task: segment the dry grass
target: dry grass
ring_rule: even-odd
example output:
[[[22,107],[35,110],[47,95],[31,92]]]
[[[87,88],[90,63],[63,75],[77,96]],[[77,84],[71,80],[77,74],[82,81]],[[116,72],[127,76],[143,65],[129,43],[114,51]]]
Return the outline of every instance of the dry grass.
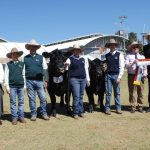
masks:
[[[39,119],[35,122],[31,122],[28,118],[26,124],[19,123],[15,126],[11,125],[11,122],[6,118],[9,117],[9,100],[8,95],[5,95],[4,102],[5,120],[3,120],[3,124],[0,128],[0,150],[39,150],[37,149],[46,150],[68,150],[72,149],[79,150],[101,150],[99,149],[106,150],[146,150],[150,149],[150,113],[142,113],[136,112],[135,114],[131,114],[127,109],[129,104],[128,101],[128,96],[126,76],[125,74],[121,84],[121,96],[123,107],[123,115],[118,115],[112,111],[112,116],[108,116],[98,111],[92,114],[86,113],[86,117],[84,119],[80,118],[81,119],[76,120],[63,114],[58,114],[56,118],[51,117],[50,121],[46,121]],[[147,85],[146,83],[144,96],[145,100],[144,102],[144,106],[148,106],[147,101]],[[29,112],[28,102],[28,98],[26,96],[25,101],[25,111]]]

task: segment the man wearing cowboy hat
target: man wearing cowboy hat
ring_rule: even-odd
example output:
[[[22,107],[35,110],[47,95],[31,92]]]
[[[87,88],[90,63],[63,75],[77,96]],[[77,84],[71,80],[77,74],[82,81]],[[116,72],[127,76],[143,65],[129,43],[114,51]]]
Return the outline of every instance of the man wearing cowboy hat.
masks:
[[[105,47],[110,49],[110,51],[107,55],[106,53],[107,70],[107,72],[105,78],[106,97],[105,112],[107,115],[111,115],[111,111],[110,106],[111,108],[111,102],[112,88],[113,86],[114,92],[114,97],[116,109],[116,113],[118,114],[122,114],[121,109],[120,91],[120,86],[121,78],[124,72],[124,57],[121,53],[117,52],[118,43],[113,39],[109,39],[111,40],[107,43],[106,43]]]
[[[3,112],[3,96],[4,92],[3,91],[2,86],[4,79],[4,72],[2,64],[0,62],[0,125],[2,125],[1,117]]]
[[[40,100],[40,113],[43,119],[45,120],[49,120],[46,109],[46,94],[44,88],[43,75],[45,78],[46,84],[48,81],[48,73],[46,61],[43,56],[36,53],[36,52],[41,46],[35,40],[31,40],[30,43],[26,44],[25,47],[28,51],[29,49],[30,54],[29,54],[24,57],[25,69],[26,83],[28,94],[30,107],[31,113],[31,121],[36,121],[37,114],[36,107],[36,91],[38,94],[38,96]]]
[[[12,59],[11,61],[6,64],[5,71],[5,82],[6,90],[10,97],[10,105],[12,120],[12,124],[15,125],[17,124],[18,118],[21,123],[25,123],[26,122],[24,118],[24,94],[25,78],[24,63],[18,60],[18,59],[23,53],[22,51],[18,51],[18,49],[14,47],[15,48],[12,48],[11,52],[6,55],[8,58]],[[16,97],[18,97],[18,111],[17,113],[16,102]]]
[[[142,83],[141,81],[140,85],[135,85],[133,84],[134,80],[135,72],[136,74],[136,69],[137,65],[136,64],[138,61],[138,59],[145,59],[145,58],[141,53],[140,55],[139,51],[142,47],[142,45],[137,42],[134,41],[129,47],[129,52],[126,56],[125,66],[126,66],[128,73],[128,82],[129,100],[131,107],[131,113],[134,113],[136,109],[136,105],[137,107],[139,112],[143,113],[143,95],[144,81],[147,75],[147,68],[144,66],[143,65],[142,72]],[[137,99],[136,96],[136,92],[137,94]]]
[[[145,45],[144,45],[143,49],[144,55],[146,59],[150,59],[150,32],[145,35],[145,39],[147,40],[147,44]],[[148,72],[148,77],[147,75],[148,81],[148,99],[149,107],[146,112],[150,112],[150,66],[147,66]]]

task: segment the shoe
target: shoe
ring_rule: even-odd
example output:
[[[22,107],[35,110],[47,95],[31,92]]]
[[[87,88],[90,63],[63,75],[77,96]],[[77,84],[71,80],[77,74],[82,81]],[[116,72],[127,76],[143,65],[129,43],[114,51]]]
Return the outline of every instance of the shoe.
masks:
[[[105,114],[110,115],[111,115],[111,111],[110,110],[106,110],[105,113]]]
[[[132,107],[130,112],[132,113],[135,113],[135,109],[133,108]]]
[[[13,119],[12,121],[12,125],[17,125],[17,119]]]
[[[149,113],[150,111],[150,106],[146,111],[146,113]]]
[[[30,120],[32,121],[36,121],[36,116],[31,116]]]
[[[138,111],[141,113],[143,113],[144,112],[143,107],[139,107]]]
[[[81,113],[79,116],[83,118],[85,117],[84,113]]]
[[[42,119],[47,120],[51,119],[46,115],[44,115],[43,114]]]
[[[78,115],[74,115],[73,117],[74,119],[78,119]]]
[[[26,123],[26,120],[24,118],[20,118],[19,121],[22,123]]]
[[[2,121],[0,119],[0,125],[2,125]]]
[[[122,114],[122,111],[120,110],[116,110],[117,115],[118,114]]]

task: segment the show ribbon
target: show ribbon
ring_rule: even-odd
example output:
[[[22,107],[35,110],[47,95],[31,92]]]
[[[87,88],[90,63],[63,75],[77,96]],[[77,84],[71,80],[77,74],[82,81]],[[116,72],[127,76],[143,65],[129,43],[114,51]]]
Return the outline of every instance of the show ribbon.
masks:
[[[135,77],[134,75],[134,80],[133,84],[136,85],[140,85],[140,84],[142,77],[142,72],[143,66],[149,66],[150,64],[150,59],[138,59],[136,70]]]

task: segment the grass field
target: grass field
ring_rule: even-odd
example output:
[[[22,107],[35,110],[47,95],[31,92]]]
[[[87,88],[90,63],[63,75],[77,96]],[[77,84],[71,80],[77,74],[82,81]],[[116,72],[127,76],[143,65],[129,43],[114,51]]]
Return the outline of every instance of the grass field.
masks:
[[[150,150],[150,113],[142,113],[136,112],[135,114],[131,114],[128,109],[129,104],[128,99],[127,78],[125,74],[122,80],[121,87],[121,95],[123,115],[117,115],[112,109],[112,115],[108,116],[103,113],[99,112],[98,106],[96,111],[93,114],[87,113],[85,118],[79,118],[78,120],[74,120],[73,118],[66,116],[64,110],[60,111],[56,118],[51,117],[49,121],[45,121],[39,118],[38,118],[36,122],[31,122],[29,118],[26,119],[27,123],[25,124],[18,123],[16,126],[13,126],[10,121],[9,100],[7,93],[4,96],[4,117],[3,124],[0,128],[0,150],[63,150],[124,150]],[[146,80],[144,95],[144,107],[148,106],[147,99],[147,82]],[[25,107],[26,117],[29,117],[28,99],[25,95]],[[85,102],[87,101],[86,95],[84,98]],[[47,94],[48,103],[49,102],[49,98]],[[112,99],[112,105],[115,103]],[[37,102],[37,107],[39,104]]]

